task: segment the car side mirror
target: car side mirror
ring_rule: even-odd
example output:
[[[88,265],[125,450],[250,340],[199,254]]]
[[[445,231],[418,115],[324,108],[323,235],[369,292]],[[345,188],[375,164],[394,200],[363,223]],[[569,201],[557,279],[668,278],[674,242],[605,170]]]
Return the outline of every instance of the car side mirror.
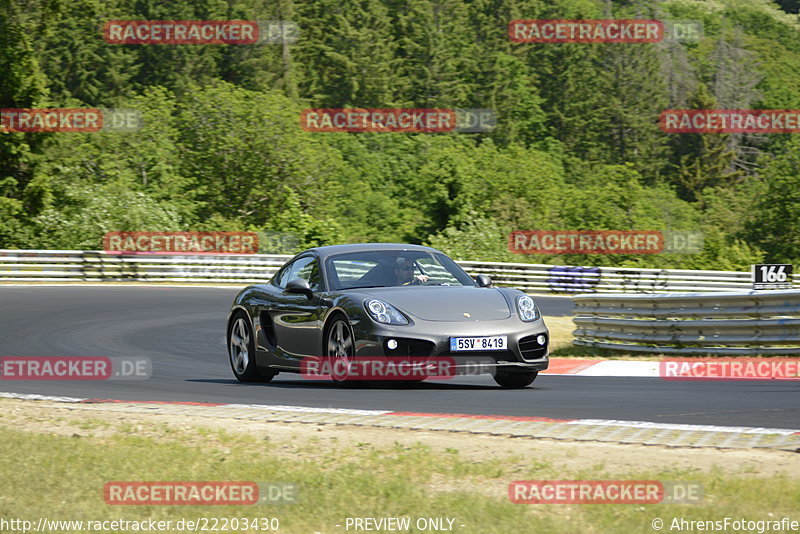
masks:
[[[286,286],[286,290],[291,293],[305,294],[309,299],[312,297],[313,293],[307,280],[299,278],[289,281]]]
[[[490,276],[485,274],[480,274],[476,277],[476,281],[479,287],[490,287],[492,284],[492,280]]]

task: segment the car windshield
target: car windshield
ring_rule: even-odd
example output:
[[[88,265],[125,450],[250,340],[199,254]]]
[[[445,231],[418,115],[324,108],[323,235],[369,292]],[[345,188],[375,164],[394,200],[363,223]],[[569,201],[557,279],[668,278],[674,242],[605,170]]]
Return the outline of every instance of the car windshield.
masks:
[[[443,254],[424,251],[389,250],[363,251],[340,254],[330,257],[325,261],[329,283],[332,290],[350,289],[370,287],[387,287],[412,285],[433,286],[475,286],[473,279],[452,260]]]

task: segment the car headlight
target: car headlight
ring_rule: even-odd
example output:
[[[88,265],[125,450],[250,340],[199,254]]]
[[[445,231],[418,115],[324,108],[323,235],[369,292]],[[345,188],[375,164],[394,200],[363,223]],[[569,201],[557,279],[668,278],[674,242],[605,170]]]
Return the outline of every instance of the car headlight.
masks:
[[[517,308],[520,318],[524,321],[534,321],[540,317],[539,311],[533,299],[527,295],[522,295],[517,298]]]
[[[370,299],[365,302],[365,306],[372,319],[379,323],[394,325],[405,325],[409,324],[407,318],[394,307],[388,303],[378,299]]]

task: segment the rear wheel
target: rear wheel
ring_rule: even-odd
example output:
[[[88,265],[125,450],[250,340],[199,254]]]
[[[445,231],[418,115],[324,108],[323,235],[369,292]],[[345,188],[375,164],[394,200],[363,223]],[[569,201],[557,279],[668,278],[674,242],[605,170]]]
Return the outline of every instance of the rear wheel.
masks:
[[[538,375],[538,371],[510,371],[498,370],[497,374],[494,377],[495,382],[502,387],[512,389],[519,388],[523,388],[531,384],[535,380]]]
[[[249,319],[244,312],[240,311],[234,315],[228,329],[228,343],[229,359],[233,373],[239,382],[266,382],[272,379],[277,373],[269,373],[263,374],[258,371],[255,360],[255,341]]]

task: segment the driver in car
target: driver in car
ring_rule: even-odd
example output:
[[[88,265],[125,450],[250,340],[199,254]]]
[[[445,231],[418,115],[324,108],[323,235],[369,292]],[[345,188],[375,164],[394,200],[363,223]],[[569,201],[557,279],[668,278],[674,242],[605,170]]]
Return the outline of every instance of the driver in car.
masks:
[[[401,257],[396,260],[394,271],[395,281],[395,285],[419,285],[428,281],[429,277],[423,274],[414,275],[414,269],[415,269],[413,261],[405,260],[407,259]]]

